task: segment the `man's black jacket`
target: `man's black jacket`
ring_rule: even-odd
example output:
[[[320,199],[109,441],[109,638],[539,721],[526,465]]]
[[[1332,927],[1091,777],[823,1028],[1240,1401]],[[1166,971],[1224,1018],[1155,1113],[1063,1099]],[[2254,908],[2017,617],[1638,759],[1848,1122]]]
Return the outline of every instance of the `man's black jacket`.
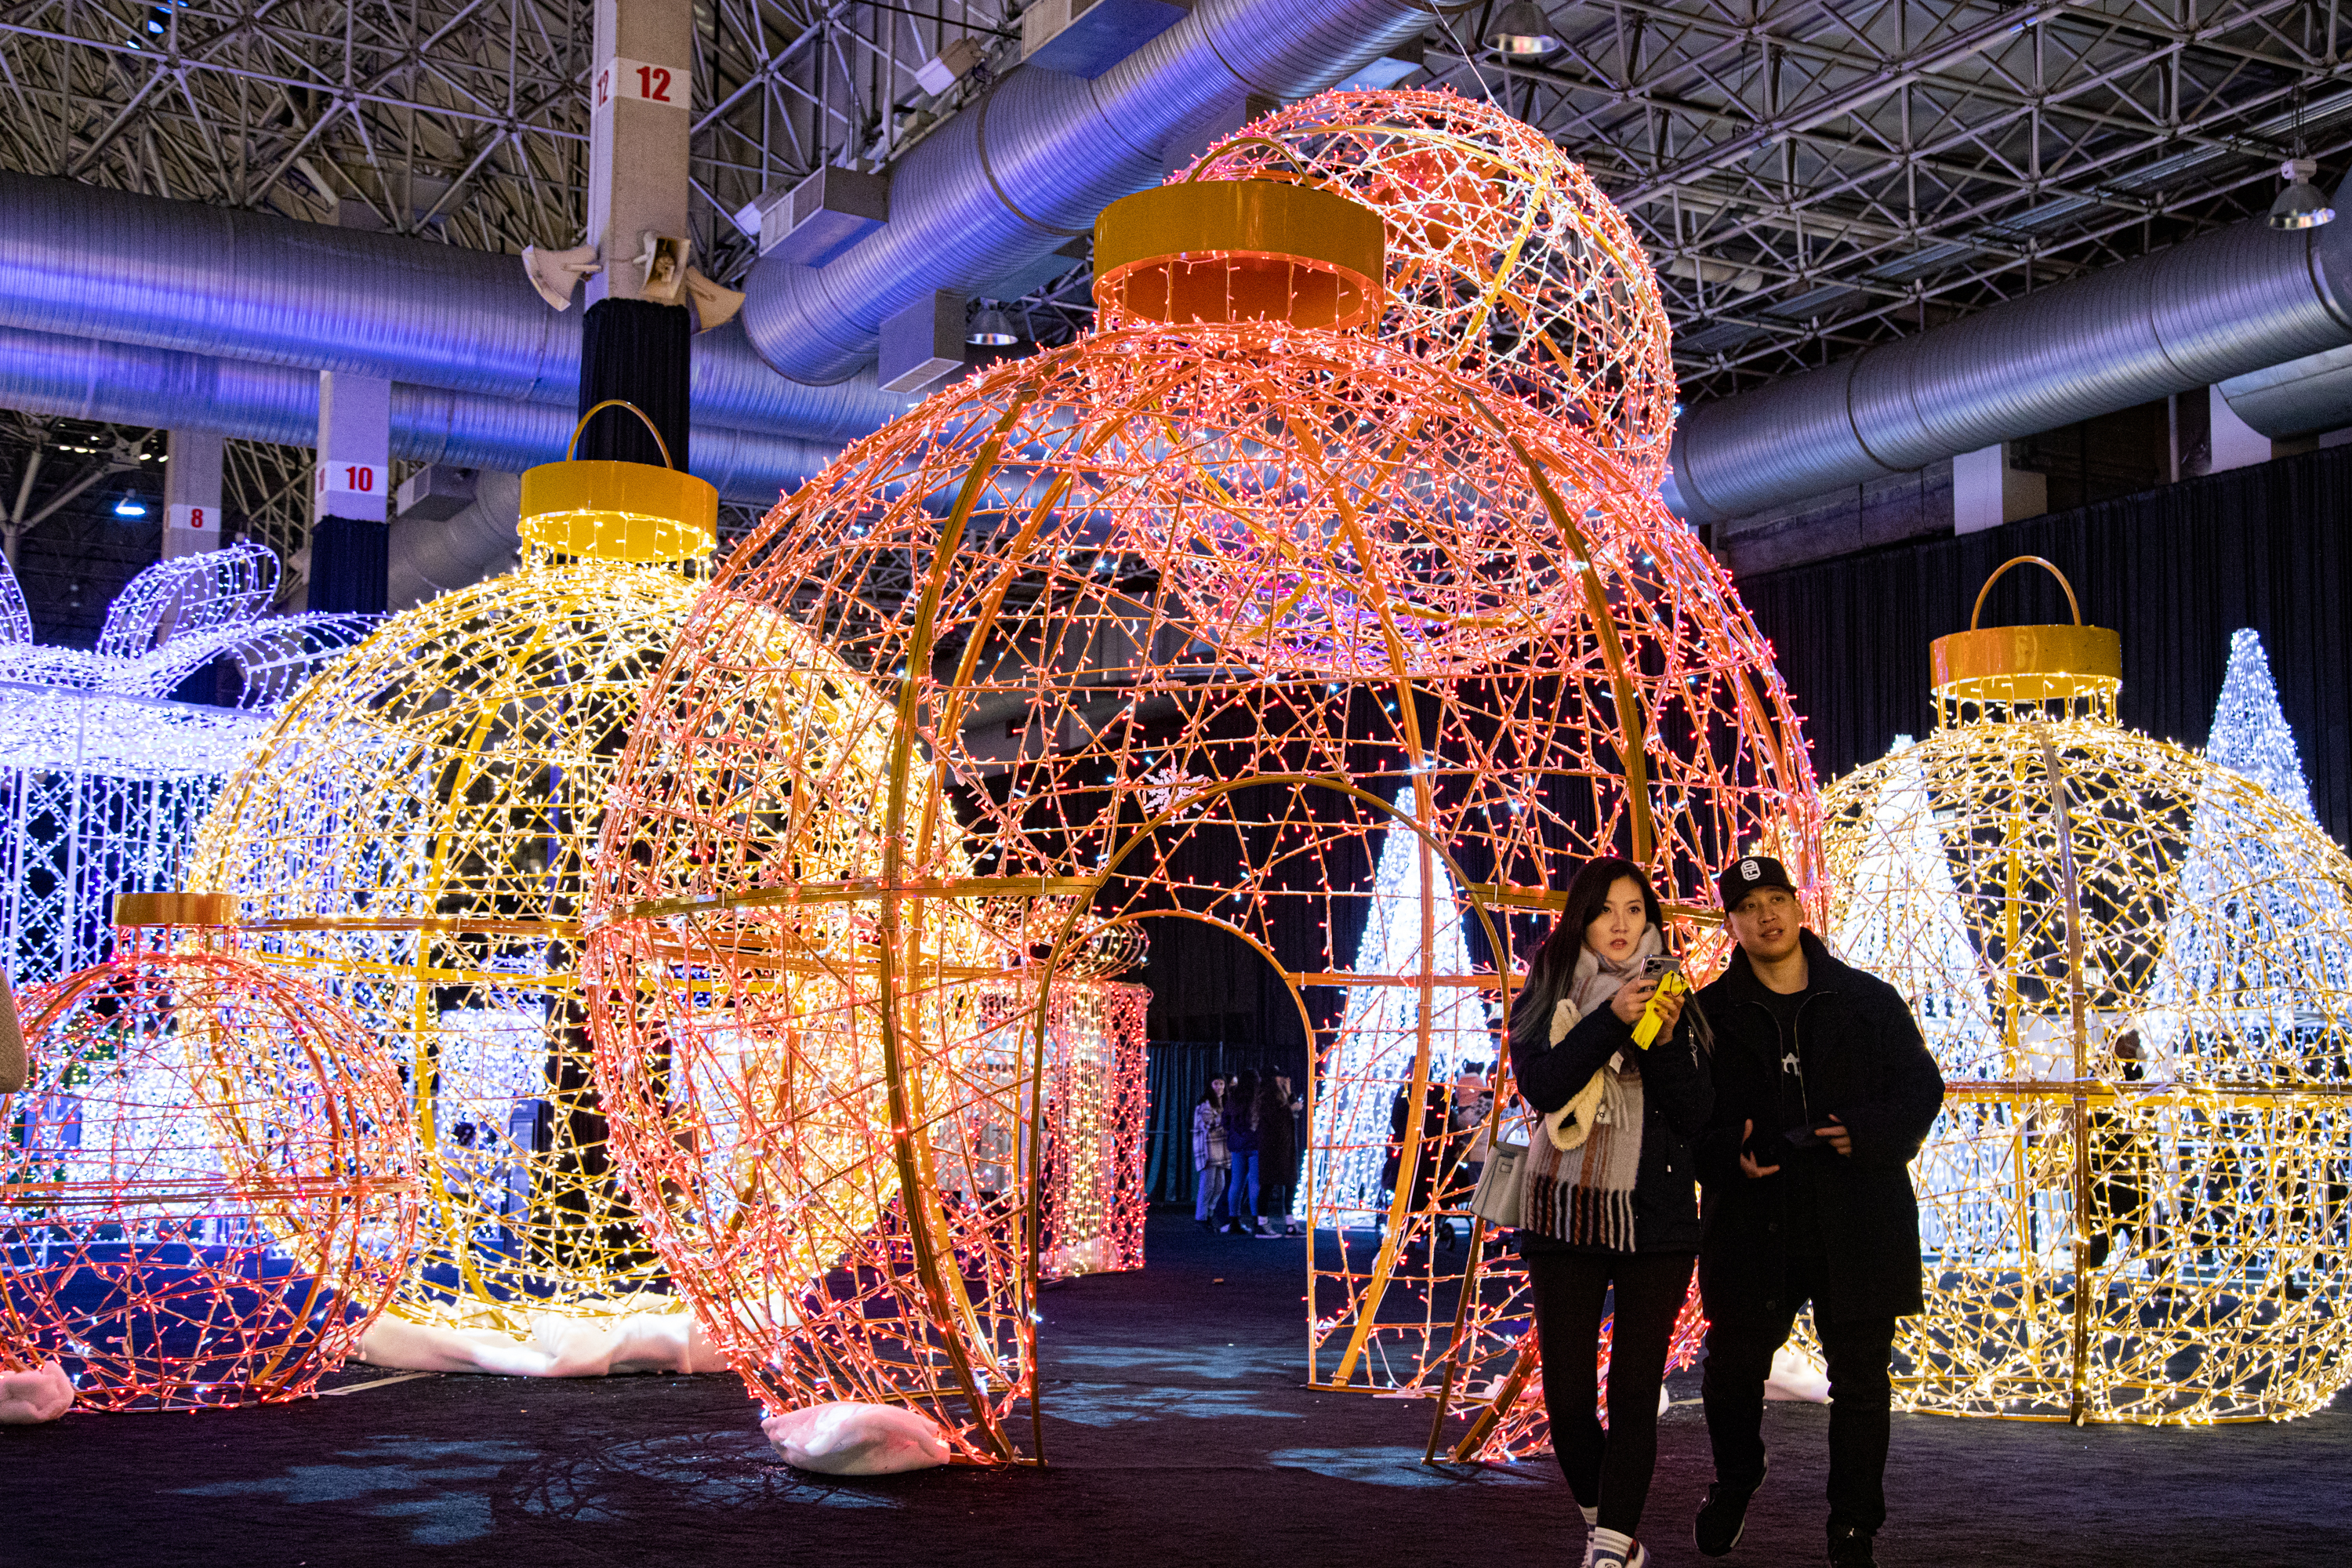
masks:
[[[1898,1317],[1922,1310],[1921,1266],[1916,1200],[1907,1170],[1942,1105],[1943,1081],[1910,1012],[1893,986],[1836,960],[1811,930],[1800,935],[1809,967],[1809,992],[1795,1022],[1811,1122],[1821,1125],[1833,1113],[1850,1131],[1853,1152],[1844,1158],[1822,1150],[1815,1156],[1826,1285],[1814,1309],[1834,1319]],[[1738,1166],[1745,1122],[1754,1121],[1752,1145],[1761,1164],[1779,1163],[1784,1130],[1780,1081],[1786,1044],[1746,953],[1737,951],[1724,974],[1697,995],[1716,1037],[1713,1110],[1693,1150],[1703,1193],[1700,1278],[1706,1313],[1714,1323],[1765,1322],[1785,1307],[1783,1178],[1748,1178]]]

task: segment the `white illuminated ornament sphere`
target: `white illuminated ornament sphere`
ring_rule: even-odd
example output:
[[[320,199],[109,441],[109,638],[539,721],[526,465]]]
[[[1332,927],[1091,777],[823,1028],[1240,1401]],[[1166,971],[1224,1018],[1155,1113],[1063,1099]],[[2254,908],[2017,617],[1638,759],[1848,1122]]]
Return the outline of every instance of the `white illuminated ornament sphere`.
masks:
[[[2238,773],[2116,722],[2120,659],[2114,634],[2075,625],[1971,630],[1936,644],[1939,722],[1933,733],[1840,779],[1824,793],[1835,946],[1849,963],[1890,980],[1910,1003],[1947,1080],[1946,1106],[1916,1163],[1928,1310],[1902,1322],[1895,1376],[1898,1404],[1912,1409],[2115,1422],[2194,1424],[2308,1414],[2352,1376],[2341,1183],[2352,1149],[2346,1044],[2352,1026],[2352,863],[2306,816]]]

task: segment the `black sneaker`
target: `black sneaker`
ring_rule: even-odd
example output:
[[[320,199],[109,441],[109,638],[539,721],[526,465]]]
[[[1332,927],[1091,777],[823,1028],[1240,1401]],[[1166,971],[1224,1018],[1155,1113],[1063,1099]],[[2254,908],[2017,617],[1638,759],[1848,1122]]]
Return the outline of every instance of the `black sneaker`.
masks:
[[[1876,1568],[1872,1534],[1856,1527],[1833,1525],[1829,1528],[1827,1555],[1832,1568]]]
[[[1696,1547],[1704,1556],[1721,1557],[1732,1552],[1744,1534],[1746,1511],[1761,1481],[1755,1485],[1743,1488],[1732,1487],[1719,1481],[1711,1483],[1695,1520],[1694,1537]]]

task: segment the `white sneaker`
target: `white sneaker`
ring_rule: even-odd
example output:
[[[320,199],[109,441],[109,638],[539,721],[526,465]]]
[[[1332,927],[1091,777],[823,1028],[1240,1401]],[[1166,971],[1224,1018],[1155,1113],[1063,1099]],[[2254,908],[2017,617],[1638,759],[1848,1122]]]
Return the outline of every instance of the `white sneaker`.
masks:
[[[1646,1550],[1637,1542],[1621,1532],[1596,1529],[1591,1532],[1587,1559],[1588,1568],[1643,1568],[1647,1562]]]

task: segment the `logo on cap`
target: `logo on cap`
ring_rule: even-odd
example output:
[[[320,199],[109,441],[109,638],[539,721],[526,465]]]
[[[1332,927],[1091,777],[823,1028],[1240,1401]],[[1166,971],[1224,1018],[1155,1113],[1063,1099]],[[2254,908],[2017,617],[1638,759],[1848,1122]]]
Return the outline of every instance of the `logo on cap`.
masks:
[[[1756,859],[1750,858],[1742,861],[1740,868],[1743,879],[1751,881],[1757,880],[1760,876],[1760,871]]]

